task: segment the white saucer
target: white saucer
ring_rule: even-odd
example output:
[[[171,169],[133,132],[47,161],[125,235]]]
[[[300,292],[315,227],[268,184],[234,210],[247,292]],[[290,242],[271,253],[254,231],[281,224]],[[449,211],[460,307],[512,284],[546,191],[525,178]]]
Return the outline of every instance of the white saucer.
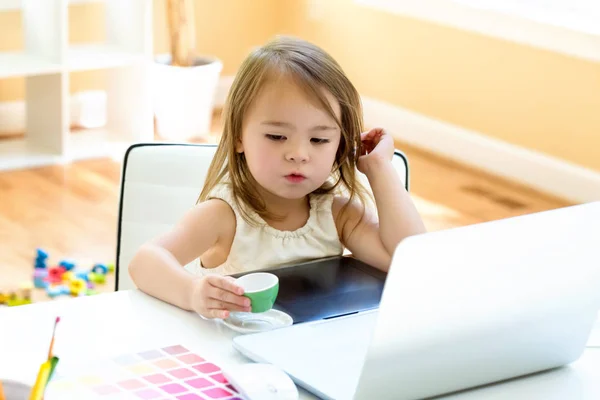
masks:
[[[276,329],[292,325],[293,321],[292,317],[281,311],[273,309],[262,313],[236,312],[231,312],[229,317],[222,322],[231,329],[241,333],[254,333]]]

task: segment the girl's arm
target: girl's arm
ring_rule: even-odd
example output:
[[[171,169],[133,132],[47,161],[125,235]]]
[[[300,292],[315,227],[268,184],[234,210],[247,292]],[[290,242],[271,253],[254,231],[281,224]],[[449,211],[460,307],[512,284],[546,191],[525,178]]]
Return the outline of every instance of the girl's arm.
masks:
[[[426,232],[425,226],[391,161],[393,156],[394,146],[391,136],[382,129],[377,128],[364,133],[362,138],[365,154],[360,157],[358,167],[368,178],[375,199],[379,220],[367,210],[363,214],[363,209],[361,205],[353,203],[348,206],[339,220],[340,231],[343,243],[358,259],[383,270],[388,270],[391,262],[391,258],[397,246],[405,237]],[[334,203],[334,215],[345,203],[343,199],[339,198]]]
[[[150,295],[186,310],[193,310],[206,317],[223,317],[224,309],[233,309],[234,304],[245,305],[247,298],[240,296],[244,291],[228,278],[217,276],[198,277],[188,272],[182,267],[197,258],[220,240],[233,237],[235,230],[235,216],[228,204],[217,199],[200,203],[188,212],[174,228],[160,237],[141,246],[129,264],[129,273],[139,289]],[[238,311],[243,311],[246,307],[240,307]]]

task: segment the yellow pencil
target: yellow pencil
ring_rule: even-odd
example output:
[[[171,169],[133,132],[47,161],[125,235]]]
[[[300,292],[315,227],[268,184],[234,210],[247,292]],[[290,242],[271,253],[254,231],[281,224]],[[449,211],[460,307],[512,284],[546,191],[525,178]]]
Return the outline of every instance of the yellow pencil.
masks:
[[[4,393],[2,381],[0,381],[0,400],[6,400],[5,394]]]
[[[29,400],[41,400],[43,397],[51,367],[50,361],[47,361],[42,364],[40,368],[34,385],[30,394]]]

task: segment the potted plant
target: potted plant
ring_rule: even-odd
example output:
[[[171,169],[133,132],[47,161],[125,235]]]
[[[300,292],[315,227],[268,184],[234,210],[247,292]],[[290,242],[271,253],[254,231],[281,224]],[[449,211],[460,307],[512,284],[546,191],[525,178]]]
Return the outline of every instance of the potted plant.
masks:
[[[153,67],[154,107],[157,133],[163,138],[176,141],[187,140],[196,137],[201,137],[209,134],[212,120],[215,94],[223,65],[221,61],[215,57],[198,55],[195,48],[196,36],[194,17],[194,0],[166,0],[166,11],[170,48],[170,53],[157,55]]]

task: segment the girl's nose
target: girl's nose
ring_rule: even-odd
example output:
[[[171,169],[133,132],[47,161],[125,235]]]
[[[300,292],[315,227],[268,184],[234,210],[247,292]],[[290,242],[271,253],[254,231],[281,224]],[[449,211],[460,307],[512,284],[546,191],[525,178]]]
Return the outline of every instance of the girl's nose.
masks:
[[[308,151],[305,146],[298,145],[291,147],[287,150],[286,159],[291,162],[301,163],[305,163],[309,160],[309,156]]]

